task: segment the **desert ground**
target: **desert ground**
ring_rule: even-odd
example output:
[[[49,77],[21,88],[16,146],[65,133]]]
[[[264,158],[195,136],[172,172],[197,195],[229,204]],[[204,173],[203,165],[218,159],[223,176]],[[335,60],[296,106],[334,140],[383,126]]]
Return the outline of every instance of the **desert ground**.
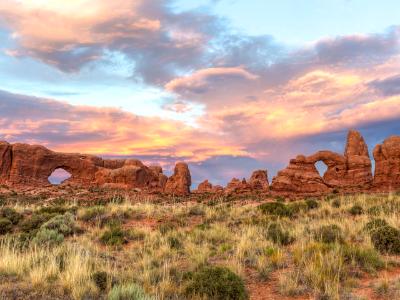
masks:
[[[267,299],[400,299],[400,218],[400,193],[347,195],[332,194],[318,198],[307,198],[290,201],[282,197],[267,197],[263,195],[229,196],[206,194],[177,197],[112,191],[104,189],[80,189],[61,185],[39,192],[18,192],[6,187],[1,187],[0,234],[0,299]]]

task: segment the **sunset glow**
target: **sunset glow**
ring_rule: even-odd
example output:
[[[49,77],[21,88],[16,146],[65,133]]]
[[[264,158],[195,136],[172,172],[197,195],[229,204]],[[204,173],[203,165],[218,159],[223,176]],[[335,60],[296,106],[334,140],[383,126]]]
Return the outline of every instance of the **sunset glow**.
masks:
[[[361,131],[370,147],[400,130],[400,5],[396,1],[337,1],[309,1],[314,9],[324,15],[343,13],[343,20],[335,19],[339,23],[354,22],[353,18],[371,24],[365,31],[333,25],[328,17],[322,21],[317,15],[309,17],[314,26],[295,28],[294,23],[310,5],[285,11],[274,1],[241,0],[199,1],[147,0],[34,0],[3,0],[0,4],[0,140],[41,144],[58,151],[90,153],[102,156],[126,156],[165,166],[168,172],[176,161],[185,160],[193,166],[195,184],[206,178],[223,185],[233,176],[247,177],[254,166],[269,170],[272,175],[292,157],[300,153],[308,154],[320,148],[317,140],[332,150],[342,152],[344,137],[348,129],[355,128]],[[281,19],[260,16],[260,11],[276,10]],[[244,19],[240,13],[244,4],[247,8],[246,15],[254,20]],[[364,17],[369,2],[375,14]],[[291,28],[292,32],[280,30],[274,28]],[[243,158],[252,162],[244,165]]]

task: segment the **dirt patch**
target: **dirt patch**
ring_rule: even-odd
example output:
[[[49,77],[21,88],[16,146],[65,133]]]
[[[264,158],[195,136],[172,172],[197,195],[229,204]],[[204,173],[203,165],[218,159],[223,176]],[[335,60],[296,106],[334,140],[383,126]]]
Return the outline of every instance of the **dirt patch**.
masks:
[[[284,296],[279,293],[278,286],[278,278],[279,274],[282,270],[272,272],[267,280],[260,280],[255,272],[247,269],[246,274],[247,279],[246,282],[246,286],[249,292],[250,300],[309,300],[313,299],[312,297],[301,295],[303,296]]]

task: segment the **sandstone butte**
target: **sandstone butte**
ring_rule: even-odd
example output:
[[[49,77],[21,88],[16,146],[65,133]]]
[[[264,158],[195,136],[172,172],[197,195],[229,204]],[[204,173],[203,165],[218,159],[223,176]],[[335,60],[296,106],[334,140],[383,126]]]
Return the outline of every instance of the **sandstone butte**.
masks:
[[[400,189],[400,136],[391,136],[381,144],[376,146],[373,152],[375,163],[375,175],[372,174],[372,164],[366,143],[359,132],[352,130],[348,133],[344,155],[325,150],[309,156],[299,155],[295,158],[290,160],[289,165],[275,176],[270,186],[266,169],[254,171],[249,180],[233,178],[226,187],[214,186],[207,180],[201,183],[195,193],[218,193],[233,194],[262,193],[275,195],[296,196],[328,194],[334,192],[353,193],[371,191],[385,192]],[[160,166],[146,166],[141,161],[133,159],[105,159],[91,155],[54,152],[42,146],[15,143],[0,142],[0,184],[16,187],[44,187],[51,186],[48,180],[49,176],[57,169],[62,168],[72,175],[63,184],[84,187],[99,187],[121,189],[138,189],[143,192],[168,194],[180,196],[190,195],[191,177],[187,163],[177,162],[172,176],[167,177]],[[315,164],[320,161],[324,162],[328,168],[321,178]]]

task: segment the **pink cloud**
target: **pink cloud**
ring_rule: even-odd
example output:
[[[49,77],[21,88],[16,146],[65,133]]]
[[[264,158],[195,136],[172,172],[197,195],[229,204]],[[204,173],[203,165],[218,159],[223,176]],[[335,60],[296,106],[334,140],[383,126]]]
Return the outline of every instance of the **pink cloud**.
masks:
[[[197,71],[190,75],[174,79],[166,84],[165,87],[168,91],[174,92],[187,93],[203,93],[212,88],[213,84],[221,84],[217,82],[223,81],[223,84],[230,84],[230,82],[240,80],[255,80],[259,77],[251,73],[240,67],[236,67],[234,68],[214,68],[202,69]]]

